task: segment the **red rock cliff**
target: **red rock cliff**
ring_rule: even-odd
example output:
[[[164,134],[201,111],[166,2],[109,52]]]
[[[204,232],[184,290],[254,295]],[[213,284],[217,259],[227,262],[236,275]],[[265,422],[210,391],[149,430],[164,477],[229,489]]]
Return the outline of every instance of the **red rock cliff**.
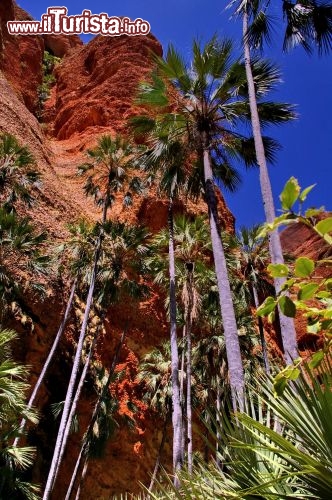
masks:
[[[100,133],[124,132],[127,118],[137,112],[132,102],[138,83],[151,69],[151,52],[161,54],[161,46],[153,36],[143,37],[96,38],[84,47],[77,37],[32,36],[12,37],[7,33],[6,21],[16,19],[29,19],[29,15],[16,6],[11,0],[1,0],[0,8],[0,130],[11,133],[32,150],[43,177],[43,187],[37,192],[37,204],[28,211],[40,228],[46,229],[52,240],[60,240],[67,235],[66,224],[82,216],[95,220],[100,215],[93,203],[84,196],[81,183],[76,176],[77,167],[83,160],[86,147],[94,145]],[[164,300],[153,288],[150,298],[140,303],[116,305],[110,309],[106,323],[106,332],[97,354],[106,367],[110,365],[116,344],[124,327],[129,319],[130,327],[120,361],[120,367],[127,375],[114,389],[120,399],[120,414],[128,412],[126,401],[130,400],[137,406],[136,427],[133,431],[120,430],[107,447],[105,459],[90,464],[82,499],[110,498],[114,494],[138,490],[138,481],[147,482],[154,463],[160,433],[142,399],[141,390],[135,380],[139,357],[169,335],[164,312]],[[72,324],[42,391],[38,405],[46,409],[46,415],[33,438],[40,450],[34,468],[34,480],[42,483],[48,470],[52,447],[52,431],[55,438],[55,426],[47,409],[50,403],[63,400],[76,330]],[[51,289],[46,303],[41,305],[32,301],[30,305],[36,323],[33,333],[27,326],[13,325],[22,333],[18,353],[22,359],[32,366],[32,384],[40,370],[58,326],[66,290]],[[147,225],[151,232],[158,231],[167,221],[167,204],[152,193],[144,199],[136,199],[129,213],[117,204],[113,211],[114,217],[134,223],[138,221]],[[63,59],[55,71],[56,83],[45,106],[42,125],[35,117],[38,97],[38,88],[42,80],[42,61],[45,48]],[[71,439],[54,497],[64,498],[64,492],[78,452],[80,437],[76,436]],[[79,409],[82,434],[91,414],[93,394],[86,389]],[[220,195],[220,212],[227,230],[233,230],[234,219]],[[190,214],[205,211],[205,204],[190,204],[185,208]]]

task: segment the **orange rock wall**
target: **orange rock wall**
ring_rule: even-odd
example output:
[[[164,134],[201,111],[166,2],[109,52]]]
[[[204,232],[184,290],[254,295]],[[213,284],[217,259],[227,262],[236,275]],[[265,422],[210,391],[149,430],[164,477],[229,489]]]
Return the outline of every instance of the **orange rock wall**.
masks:
[[[160,43],[151,35],[147,37],[100,37],[83,46],[78,37],[49,36],[41,37],[35,36],[13,37],[7,34],[6,20],[31,18],[11,0],[1,0],[0,7],[0,132],[5,131],[13,134],[34,153],[44,184],[36,193],[36,203],[30,210],[24,209],[41,229],[45,229],[52,240],[60,241],[67,236],[67,223],[83,216],[95,221],[101,214],[91,200],[84,196],[81,182],[76,176],[77,166],[84,161],[84,151],[95,144],[101,133],[125,132],[127,118],[138,112],[133,103],[137,84],[152,69],[151,53],[162,54]],[[145,302],[115,305],[110,309],[106,323],[106,332],[99,345],[97,356],[106,367],[110,366],[116,345],[126,324],[130,325],[117,369],[124,369],[125,377],[111,389],[120,401],[119,419],[130,413],[126,403],[130,400],[137,406],[135,430],[121,428],[107,447],[105,459],[91,462],[81,497],[86,500],[107,498],[128,491],[138,491],[138,481],[147,482],[154,463],[162,429],[142,401],[142,390],[135,380],[140,357],[169,336],[164,311],[164,298],[151,286],[151,295]],[[56,432],[56,427],[48,405],[64,398],[73,350],[73,341],[77,335],[79,325],[73,319],[37,402],[45,414],[38,429],[31,436],[32,442],[38,446],[39,452],[34,465],[33,479],[42,484],[47,474]],[[12,324],[21,334],[16,354],[21,360],[31,365],[31,383],[36,380],[57,329],[69,285],[53,283],[45,303],[41,304],[33,298],[26,297],[35,321],[35,328],[32,332],[29,325]],[[134,206],[127,212],[119,203],[114,206],[112,217],[134,223],[144,223],[153,234],[167,223],[167,203],[152,191],[147,197],[134,200]],[[81,436],[89,420],[93,406],[94,394],[88,380],[80,406],[80,434],[71,438],[53,498],[63,498],[78,451]],[[42,61],[45,48],[63,59],[55,71],[56,83],[45,106],[42,125],[36,118],[38,87],[42,81]],[[234,219],[220,195],[219,208],[224,226],[231,231],[234,227]],[[193,214],[207,210],[203,202],[185,207],[188,213]],[[166,456],[170,462],[170,438],[166,444]],[[179,202],[174,211],[183,211],[184,205]]]
[[[61,241],[67,234],[66,224],[83,216],[95,221],[100,215],[99,210],[84,195],[81,182],[76,176],[77,167],[84,159],[85,149],[94,145],[101,133],[126,132],[126,120],[138,111],[133,102],[138,82],[144,78],[151,69],[151,53],[162,55],[161,45],[152,35],[145,37],[97,37],[84,46],[78,37],[50,36],[39,37],[35,36],[14,37],[7,35],[6,20],[30,18],[10,0],[0,0],[0,130],[12,133],[23,143],[29,146],[43,175],[43,185],[37,194],[37,204],[28,212],[39,227],[47,230],[51,239]],[[135,380],[139,358],[169,335],[164,312],[163,297],[151,286],[151,296],[145,302],[115,305],[110,309],[106,323],[106,332],[99,345],[97,357],[107,366],[111,364],[116,344],[125,325],[130,325],[118,368],[124,370],[126,376],[112,389],[120,401],[120,416],[129,412],[126,403],[130,399],[137,407],[135,430],[131,431],[121,428],[107,447],[105,459],[91,462],[81,497],[86,500],[108,498],[115,494],[139,490],[138,481],[148,482],[162,432],[142,400],[141,388]],[[39,403],[45,407],[46,415],[33,439],[40,449],[34,469],[34,480],[43,482],[48,469],[56,427],[48,410],[49,404],[63,399],[71,360],[73,341],[78,332],[74,322],[66,333],[66,337],[41,394]],[[17,326],[22,335],[18,355],[32,366],[32,382],[36,379],[56,331],[68,288],[64,285],[50,290],[46,304],[42,305],[32,299],[30,306],[36,318],[34,333],[21,325]],[[112,217],[134,223],[144,223],[153,234],[167,223],[167,202],[151,192],[143,199],[135,199],[131,211],[125,211],[120,204],[115,204]],[[306,227],[290,227],[282,235],[285,250],[295,255],[321,256],[323,251],[320,238],[314,237]],[[42,61],[44,48],[63,59],[55,71],[56,83],[45,106],[42,125],[34,117],[37,107],[37,92],[42,80]],[[78,452],[80,441],[78,436],[72,436],[54,496],[62,499]],[[91,414],[94,398],[88,382],[79,410],[82,435]],[[234,219],[221,195],[218,195],[220,216],[227,231],[234,231]],[[205,212],[206,206],[202,202],[197,204],[190,203],[185,207],[180,203],[175,206],[176,212],[185,210],[190,214]],[[271,330],[268,334],[278,353],[276,334]],[[170,456],[171,441],[166,444],[166,455]]]

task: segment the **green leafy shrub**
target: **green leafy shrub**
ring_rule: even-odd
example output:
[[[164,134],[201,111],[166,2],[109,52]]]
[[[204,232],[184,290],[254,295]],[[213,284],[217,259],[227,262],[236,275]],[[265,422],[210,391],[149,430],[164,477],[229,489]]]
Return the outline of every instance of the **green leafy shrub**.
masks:
[[[49,97],[51,88],[56,81],[56,79],[53,73],[55,67],[61,60],[60,58],[55,56],[51,54],[47,51],[44,52],[42,70],[43,68],[43,75],[42,84],[38,88],[38,118],[41,118],[42,110],[44,103]]]
[[[306,256],[299,256],[292,265],[278,264],[269,264],[268,269],[272,277],[283,277],[287,278],[279,295],[275,298],[270,296],[264,302],[257,311],[258,315],[267,317],[271,321],[274,317],[277,304],[286,316],[293,317],[299,312],[306,320],[306,330],[308,334],[322,336],[324,343],[324,347],[312,355],[308,365],[313,368],[317,368],[323,360],[326,353],[330,351],[332,343],[332,277],[321,277],[319,270],[324,266],[328,266],[332,271],[332,216],[323,217],[324,209],[308,209],[302,215],[302,205],[308,194],[314,186],[310,186],[302,191],[296,178],[292,177],[286,184],[280,196],[283,213],[273,223],[264,225],[262,235],[281,226],[302,223],[308,227],[322,238],[322,244],[326,246],[325,257],[316,261]],[[299,367],[306,360],[299,358],[290,366],[278,374],[275,380],[275,389],[278,394],[283,391],[288,380],[296,380],[300,374]],[[298,209],[293,208],[298,203]]]

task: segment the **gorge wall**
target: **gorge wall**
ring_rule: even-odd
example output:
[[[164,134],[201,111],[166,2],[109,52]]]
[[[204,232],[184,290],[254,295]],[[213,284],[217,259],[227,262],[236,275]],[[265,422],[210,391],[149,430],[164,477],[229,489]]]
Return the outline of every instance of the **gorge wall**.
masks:
[[[8,20],[32,18],[11,0],[2,0],[0,5],[0,132],[10,132],[23,144],[28,146],[36,159],[38,169],[42,175],[42,186],[38,189],[34,206],[24,210],[38,227],[47,232],[51,240],[60,242],[68,235],[67,224],[83,217],[96,221],[101,215],[91,199],[85,197],[81,181],[76,177],[77,167],[85,160],[85,150],[95,145],[99,135],[107,133],[126,132],[126,120],[138,112],[133,103],[137,85],[152,68],[151,53],[162,55],[162,49],[155,37],[97,37],[85,46],[77,36],[10,36],[5,25]],[[108,445],[104,459],[91,461],[81,499],[111,498],[113,494],[139,490],[139,481],[147,483],[155,462],[161,431],[149,409],[142,401],[142,390],[136,380],[137,368],[140,357],[169,336],[164,310],[164,297],[151,286],[151,294],[147,300],[133,304],[119,304],[112,307],[107,316],[105,334],[98,347],[97,356],[106,367],[110,366],[116,345],[126,324],[130,325],[120,357],[118,369],[124,371],[125,377],[112,388],[120,402],[119,417],[133,416],[126,403],[130,401],[136,406],[135,427],[132,431],[122,427]],[[30,440],[39,450],[34,466],[32,479],[42,484],[45,480],[54,444],[56,425],[49,409],[50,404],[64,399],[77,329],[73,323],[67,329],[65,337],[36,404],[46,411],[38,430],[31,433]],[[50,285],[45,302],[41,304],[31,297],[27,301],[34,318],[34,329],[19,322],[12,324],[21,334],[15,351],[18,358],[31,366],[31,384],[35,382],[57,330],[69,286]],[[167,224],[167,202],[152,192],[146,198],[135,198],[131,210],[125,210],[120,203],[115,203],[111,216],[121,221],[145,224],[152,234]],[[87,386],[79,408],[80,434],[71,438],[53,498],[64,498],[69,479],[80,447],[80,439],[90,418],[94,399],[93,392]],[[45,104],[41,118],[37,120],[39,88],[42,82],[42,63],[45,50],[63,59],[55,70],[56,81]],[[227,230],[234,230],[234,219],[220,195],[219,206],[222,219]],[[188,204],[185,209],[190,215],[205,211],[204,203]],[[170,459],[170,439],[165,452]]]
[[[126,132],[127,119],[138,112],[133,103],[137,85],[152,68],[151,53],[161,55],[162,49],[156,37],[97,37],[84,46],[77,36],[9,36],[6,27],[7,20],[31,18],[11,0],[2,0],[0,4],[0,132],[8,132],[16,136],[21,143],[27,145],[36,158],[38,168],[42,175],[42,185],[38,191],[36,204],[26,211],[41,230],[46,230],[51,240],[60,241],[68,235],[67,224],[83,217],[94,221],[100,217],[100,210],[83,194],[82,183],[76,176],[77,166],[84,161],[86,149],[95,145],[98,137],[105,133]],[[124,370],[126,376],[113,389],[120,401],[120,415],[132,416],[126,401],[132,401],[138,410],[135,415],[136,427],[130,431],[122,428],[108,444],[105,458],[90,462],[82,499],[109,499],[114,494],[137,491],[139,480],[146,483],[153,468],[161,433],[150,411],[142,401],[141,389],[136,380],[137,368],[140,357],[169,336],[164,311],[164,299],[156,288],[151,287],[151,295],[147,300],[131,304],[119,304],[111,308],[107,315],[106,332],[96,354],[105,366],[110,366],[116,345],[126,324],[130,325],[120,359],[119,369]],[[50,287],[46,301],[43,305],[32,299],[29,305],[35,317],[35,330],[21,324],[14,325],[22,335],[17,349],[18,357],[31,366],[31,383],[35,381],[57,330],[68,288]],[[165,225],[167,218],[167,202],[151,192],[146,198],[135,198],[131,210],[126,210],[116,202],[111,216],[122,221],[145,224],[152,234]],[[48,407],[50,403],[63,400],[76,334],[75,327],[71,324],[39,398],[38,405]],[[31,436],[32,444],[37,444],[40,450],[34,466],[33,479],[37,482],[43,482],[49,466],[56,426],[48,410],[39,431]],[[37,120],[38,90],[42,82],[42,65],[44,49],[63,59],[55,70],[56,81],[44,106],[41,120]],[[53,498],[63,498],[79,450],[80,436],[71,439]],[[82,435],[91,414],[94,399],[91,391],[86,388],[79,410]],[[231,232],[234,228],[234,218],[219,195],[219,210],[225,228]],[[188,203],[185,209],[190,214],[205,212],[205,205]],[[306,236],[298,232],[295,241],[305,241]],[[289,232],[287,242],[293,241],[293,235]],[[170,455],[170,440],[165,451]]]

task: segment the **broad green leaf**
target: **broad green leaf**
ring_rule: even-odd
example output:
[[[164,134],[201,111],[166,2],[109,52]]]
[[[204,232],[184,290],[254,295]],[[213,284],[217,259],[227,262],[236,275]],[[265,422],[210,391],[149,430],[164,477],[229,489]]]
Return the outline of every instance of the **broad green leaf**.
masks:
[[[314,261],[313,260],[306,257],[301,257],[296,260],[295,265],[295,275],[298,277],[308,277],[314,271],[315,265]]]
[[[301,286],[301,287],[298,294],[298,299],[301,300],[307,300],[313,298],[319,287],[320,286],[315,283],[309,283]]]
[[[287,277],[289,272],[289,267],[284,264],[269,264],[268,267],[268,271],[273,278],[283,277]]]
[[[316,298],[321,299],[327,299],[331,297],[331,293],[328,291],[321,291],[316,294]]]
[[[324,207],[322,207],[318,209],[314,208],[307,209],[305,213],[305,217],[308,218],[314,217],[324,212]]]
[[[321,325],[320,321],[316,321],[316,322],[307,325],[307,332],[311,334],[316,334],[320,332],[321,330]]]
[[[273,385],[274,389],[274,395],[277,396],[282,396],[287,386],[287,382],[288,382],[287,378],[281,373],[280,373],[275,377]]]
[[[317,184],[314,184],[309,186],[302,191],[299,196],[299,201],[302,203],[306,200],[307,196],[316,185]]]
[[[283,284],[281,288],[282,291],[288,290],[293,286],[296,281],[295,277],[290,279],[286,280]]]
[[[288,317],[295,317],[296,313],[296,307],[294,303],[288,296],[285,295],[281,297],[280,298],[278,302],[280,308],[283,314]]]
[[[290,368],[286,369],[286,378],[289,380],[297,380],[300,374],[300,372],[299,368],[295,367],[288,367]]]
[[[332,291],[332,278],[330,278],[326,280],[325,285],[326,289]]]
[[[280,396],[282,395],[286,387],[289,380],[295,380],[299,377],[300,373],[300,369],[293,365],[289,365],[291,366],[288,366],[280,372],[278,373],[274,379],[274,384],[273,382],[275,395]]]
[[[324,352],[321,350],[313,354],[311,359],[308,365],[311,369],[314,369],[318,367],[321,363],[324,358]]]
[[[298,198],[300,193],[300,187],[297,180],[293,177],[291,177],[287,182],[280,196],[282,207],[285,211],[291,210],[294,204]]]
[[[324,235],[329,233],[332,232],[332,217],[329,217],[318,222],[314,227],[317,232],[321,235],[324,236]]]
[[[270,314],[275,308],[276,304],[276,300],[272,297],[267,297],[264,302],[260,306],[257,310],[257,315],[260,316],[266,316]]]
[[[330,319],[326,320],[323,320],[321,324],[321,329],[323,330],[327,330],[331,331],[332,329],[332,320]]]

